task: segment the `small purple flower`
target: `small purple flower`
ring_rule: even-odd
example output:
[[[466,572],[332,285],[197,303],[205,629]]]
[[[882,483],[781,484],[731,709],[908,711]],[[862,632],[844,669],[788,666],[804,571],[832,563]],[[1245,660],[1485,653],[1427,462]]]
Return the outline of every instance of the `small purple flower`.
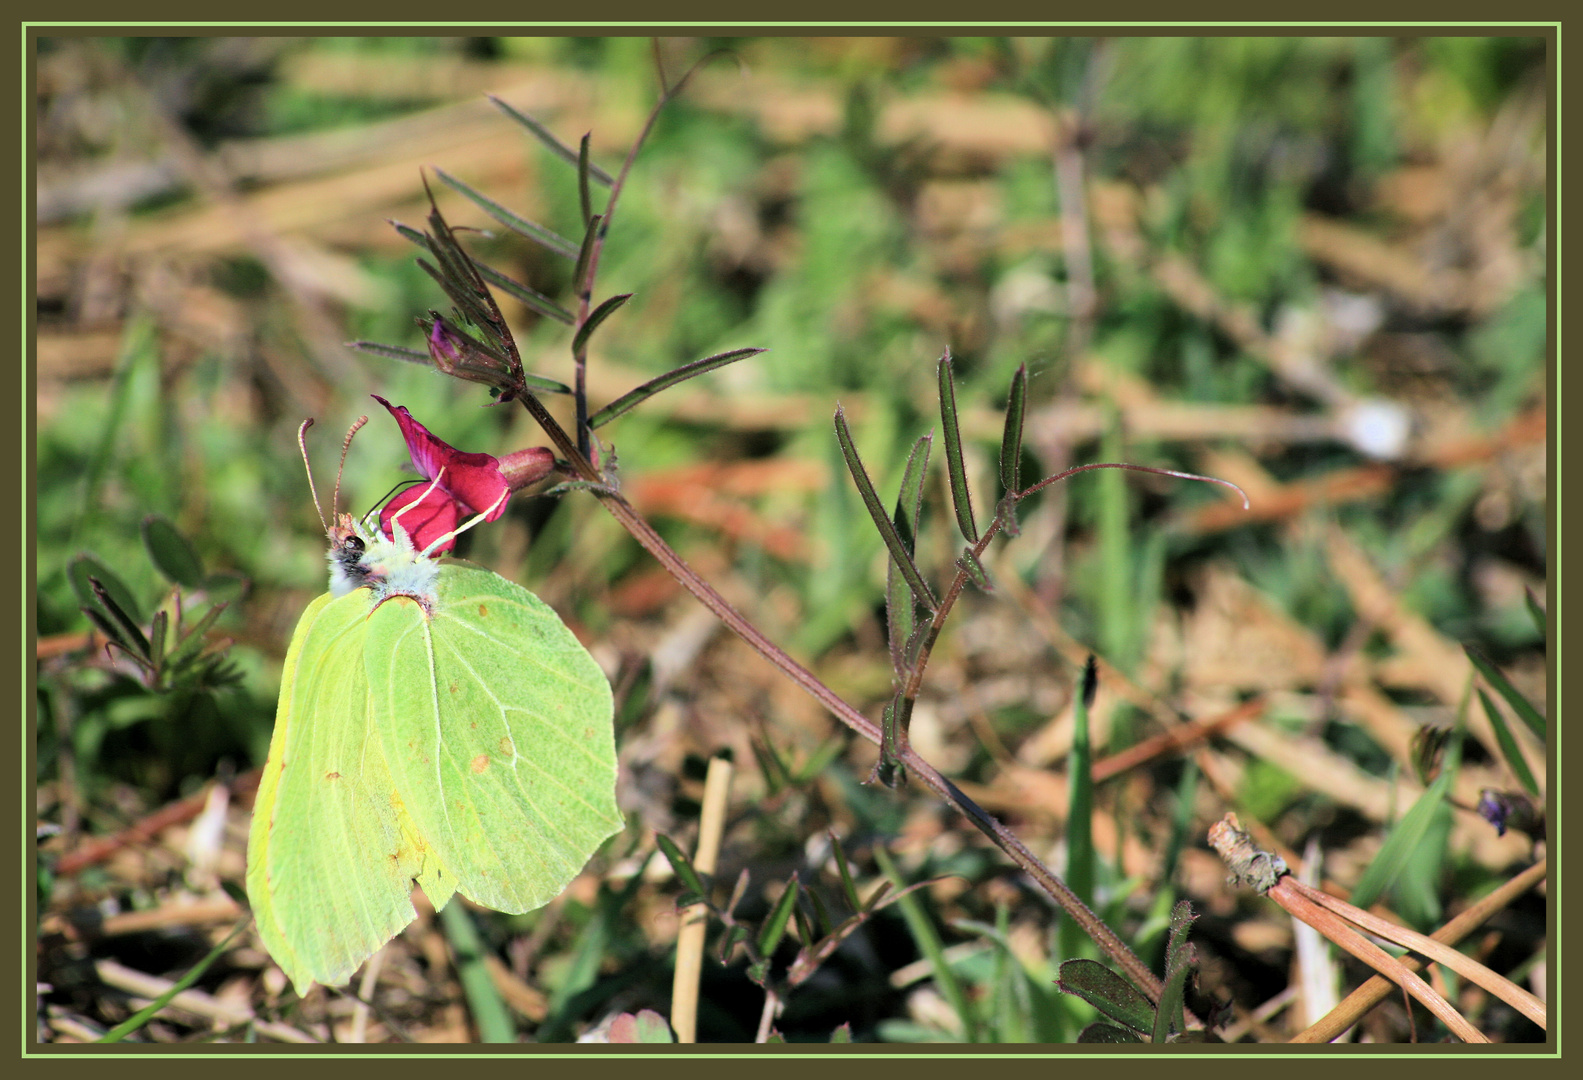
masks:
[[[1513,811],[1512,803],[1501,793],[1493,789],[1484,788],[1477,806],[1478,813],[1497,829],[1497,836],[1504,836],[1509,818]]]

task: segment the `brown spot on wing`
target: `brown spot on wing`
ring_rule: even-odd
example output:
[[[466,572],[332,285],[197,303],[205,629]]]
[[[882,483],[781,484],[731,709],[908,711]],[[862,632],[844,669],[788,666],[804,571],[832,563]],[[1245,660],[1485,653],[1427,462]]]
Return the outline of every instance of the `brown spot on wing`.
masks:
[[[332,770],[326,773],[324,779],[331,781],[337,780],[341,778],[341,774],[337,771]]]
[[[507,736],[502,736],[499,741],[498,746],[501,754],[508,756],[514,754],[514,748],[511,739]]]
[[[480,617],[487,617],[488,614],[487,605],[481,601],[478,606],[478,613]]]
[[[470,763],[470,769],[475,774],[481,774],[486,770],[489,764],[489,756],[486,754],[478,754]]]

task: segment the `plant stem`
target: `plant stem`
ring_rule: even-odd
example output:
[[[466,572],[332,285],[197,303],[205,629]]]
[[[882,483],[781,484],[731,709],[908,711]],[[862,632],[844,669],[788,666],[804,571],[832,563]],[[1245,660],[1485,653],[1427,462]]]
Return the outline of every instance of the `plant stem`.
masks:
[[[877,746],[882,743],[882,730],[769,639],[670,548],[646,520],[619,493],[603,486],[602,478],[587,459],[578,455],[570,438],[531,392],[524,390],[517,396],[584,480],[592,483],[591,492],[630,534],[665,567],[668,572],[734,632],[853,731]],[[1046,892],[1152,1001],[1159,1000],[1161,982],[1140,958],[1002,823],[994,819],[906,744],[900,756],[907,769],[937,795],[952,804]],[[967,581],[966,571],[959,571],[939,610],[916,667],[919,673],[945,614]],[[973,549],[977,556],[998,531],[998,522],[990,524]],[[1049,481],[1042,481],[1023,494],[1040,489]],[[1097,466],[1081,466],[1068,472],[1083,471]]]

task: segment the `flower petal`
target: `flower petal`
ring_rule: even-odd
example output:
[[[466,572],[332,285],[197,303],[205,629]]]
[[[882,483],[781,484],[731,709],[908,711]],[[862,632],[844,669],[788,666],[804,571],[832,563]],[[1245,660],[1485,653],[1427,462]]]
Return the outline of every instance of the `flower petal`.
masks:
[[[422,552],[437,540],[456,530],[460,517],[460,505],[439,486],[431,488],[429,484],[415,484],[393,497],[380,511],[381,530],[389,538],[394,539],[393,522],[397,520],[411,539],[416,550]],[[434,547],[432,554],[443,554],[453,549],[456,540],[453,536]]]
[[[432,480],[444,470],[439,485],[472,516],[490,510],[486,520],[495,521],[503,514],[509,489],[498,459],[488,454],[459,451],[433,435],[410,415],[405,407],[392,405],[377,395],[371,395],[388,409],[400,426],[414,466],[425,479]]]

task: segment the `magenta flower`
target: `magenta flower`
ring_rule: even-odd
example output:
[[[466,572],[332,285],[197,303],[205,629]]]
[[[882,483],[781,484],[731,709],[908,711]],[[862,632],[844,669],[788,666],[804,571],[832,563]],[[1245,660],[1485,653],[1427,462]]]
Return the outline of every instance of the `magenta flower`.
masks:
[[[554,468],[553,454],[545,447],[528,448],[500,460],[489,454],[459,451],[430,433],[401,406],[394,406],[377,395],[371,395],[394,416],[406,440],[413,465],[427,483],[415,485],[398,494],[381,509],[380,520],[383,533],[394,540],[392,521],[400,514],[399,522],[419,552],[433,548],[432,555],[451,551],[455,543],[454,530],[467,519],[487,512],[486,521],[496,521],[504,512],[510,493],[543,478]]]

